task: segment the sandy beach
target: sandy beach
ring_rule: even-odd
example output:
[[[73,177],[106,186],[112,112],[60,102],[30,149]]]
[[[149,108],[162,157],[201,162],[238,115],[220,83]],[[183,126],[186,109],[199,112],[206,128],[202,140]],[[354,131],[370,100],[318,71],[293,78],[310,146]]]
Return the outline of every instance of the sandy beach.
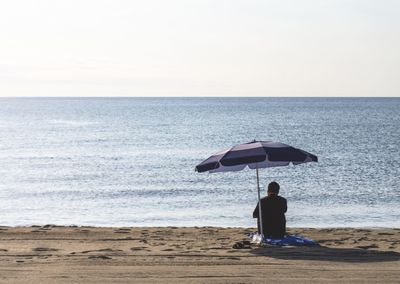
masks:
[[[302,235],[317,240],[321,247],[258,247],[254,245],[244,249],[234,249],[233,244],[247,239],[246,235],[255,228],[178,227],[124,228],[68,227],[47,225],[28,227],[0,227],[0,282],[5,283],[240,283],[294,282],[298,283],[319,282],[333,283],[342,282],[365,283],[398,283],[400,276],[400,229],[289,229],[289,233]]]

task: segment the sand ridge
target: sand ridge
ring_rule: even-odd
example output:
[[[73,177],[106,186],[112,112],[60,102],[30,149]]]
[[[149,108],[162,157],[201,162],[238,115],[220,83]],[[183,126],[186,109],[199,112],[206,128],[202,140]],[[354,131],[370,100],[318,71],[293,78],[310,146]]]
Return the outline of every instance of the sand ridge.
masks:
[[[279,282],[314,282],[397,283],[400,278],[400,229],[354,229],[350,228],[336,229],[289,229],[289,233],[302,235],[320,242],[321,247],[260,247],[253,245],[245,249],[234,249],[233,245],[237,242],[248,240],[247,236],[254,228],[180,227],[125,227],[121,228],[69,227],[47,225],[28,227],[0,227],[0,282],[11,283],[60,283],[267,283],[273,280]]]

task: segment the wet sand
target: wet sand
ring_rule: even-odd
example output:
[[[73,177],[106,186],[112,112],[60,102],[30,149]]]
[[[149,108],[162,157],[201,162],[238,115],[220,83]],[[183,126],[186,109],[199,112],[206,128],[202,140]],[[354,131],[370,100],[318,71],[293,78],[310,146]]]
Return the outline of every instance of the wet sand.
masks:
[[[338,283],[342,282],[361,283],[400,283],[400,229],[289,229],[289,233],[302,235],[320,242],[321,247],[259,247],[255,245],[245,249],[233,249],[234,243],[249,239],[245,235],[256,230],[252,228],[220,228],[212,227],[188,228],[182,227],[120,228],[64,227],[48,225],[28,227],[0,227],[0,283],[269,283],[273,282],[290,283]]]

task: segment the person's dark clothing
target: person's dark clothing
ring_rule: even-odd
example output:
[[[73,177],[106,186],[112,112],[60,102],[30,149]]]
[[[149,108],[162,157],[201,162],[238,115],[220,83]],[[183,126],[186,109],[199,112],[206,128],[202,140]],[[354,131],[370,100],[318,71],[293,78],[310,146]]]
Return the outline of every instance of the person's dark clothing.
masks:
[[[261,203],[263,228],[263,235],[268,237],[277,238],[282,238],[286,233],[286,224],[285,213],[287,210],[287,203],[286,199],[280,196],[275,195],[271,195],[261,199]],[[253,213],[253,218],[258,218],[257,222],[258,224],[258,232],[260,233],[259,207],[258,203]]]

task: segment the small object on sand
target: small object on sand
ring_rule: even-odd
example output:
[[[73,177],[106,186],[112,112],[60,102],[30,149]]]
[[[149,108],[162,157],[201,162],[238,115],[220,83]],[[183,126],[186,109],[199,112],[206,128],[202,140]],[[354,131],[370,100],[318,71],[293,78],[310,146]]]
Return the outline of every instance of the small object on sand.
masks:
[[[249,241],[243,241],[239,242],[236,242],[233,246],[232,248],[237,249],[251,249],[251,245]]]
[[[251,239],[251,243],[258,244],[262,243],[262,236],[260,234],[256,233],[250,233],[249,236]]]

